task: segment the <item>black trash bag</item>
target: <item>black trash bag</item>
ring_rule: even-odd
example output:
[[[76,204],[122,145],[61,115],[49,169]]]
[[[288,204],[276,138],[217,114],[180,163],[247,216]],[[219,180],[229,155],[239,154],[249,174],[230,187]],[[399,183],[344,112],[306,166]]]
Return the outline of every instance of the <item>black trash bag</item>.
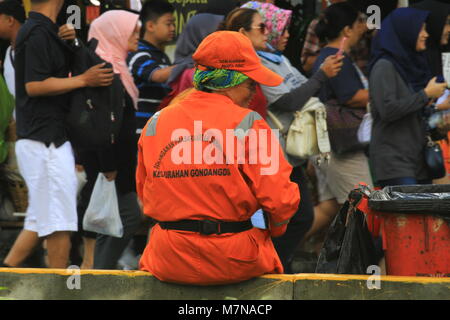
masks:
[[[433,215],[444,219],[450,222],[450,185],[411,185],[407,186],[389,186],[379,190],[373,191],[370,195],[368,203],[370,208],[377,211],[407,214],[422,214]]]
[[[336,273],[338,261],[345,234],[346,228],[345,226],[347,214],[349,207],[349,202],[347,201],[342,208],[333,221],[328,230],[324,244],[320,252],[316,268],[316,273]]]
[[[366,219],[364,213],[358,210],[355,210],[349,214],[347,226],[338,262],[336,274],[367,274],[367,268],[372,265],[378,265],[377,254],[372,237],[367,227]]]
[[[359,190],[354,190],[338,214],[335,218],[328,231],[323,248],[320,253],[316,269],[316,273],[351,274],[367,274],[367,268],[372,265],[378,265],[379,258],[371,235],[367,227],[366,219],[364,213],[357,209],[356,205],[363,195]]]

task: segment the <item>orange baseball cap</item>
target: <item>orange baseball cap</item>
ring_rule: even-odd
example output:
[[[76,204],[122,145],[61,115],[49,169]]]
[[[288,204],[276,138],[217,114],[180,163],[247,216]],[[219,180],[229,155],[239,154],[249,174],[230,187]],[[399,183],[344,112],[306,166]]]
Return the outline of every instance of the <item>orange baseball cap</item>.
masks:
[[[193,60],[199,65],[219,69],[225,69],[239,71],[260,84],[268,86],[278,86],[283,82],[283,78],[263,65],[260,60],[253,47],[252,43],[249,38],[239,32],[229,31],[217,31],[206,37],[200,44],[193,56]]]

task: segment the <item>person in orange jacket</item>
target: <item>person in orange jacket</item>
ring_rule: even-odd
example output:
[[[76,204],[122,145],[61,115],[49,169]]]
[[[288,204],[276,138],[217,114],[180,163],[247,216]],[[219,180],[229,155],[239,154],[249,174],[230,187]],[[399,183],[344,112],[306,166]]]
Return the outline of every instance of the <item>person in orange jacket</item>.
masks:
[[[154,276],[163,281],[186,284],[205,285],[224,284],[242,281],[268,273],[283,273],[283,267],[271,241],[271,236],[281,236],[286,230],[287,224],[298,208],[300,197],[298,186],[289,180],[292,168],[285,159],[278,142],[277,132],[273,132],[261,116],[247,107],[254,94],[256,83],[277,87],[283,79],[262,65],[249,39],[240,33],[228,31],[218,31],[205,38],[193,56],[196,66],[194,77],[195,90],[156,114],[149,120],[142,133],[138,145],[137,191],[145,214],[158,222],[151,230],[150,239],[140,260],[140,269],[151,272]],[[258,209],[262,209],[266,215],[267,229],[253,228],[250,218]]]

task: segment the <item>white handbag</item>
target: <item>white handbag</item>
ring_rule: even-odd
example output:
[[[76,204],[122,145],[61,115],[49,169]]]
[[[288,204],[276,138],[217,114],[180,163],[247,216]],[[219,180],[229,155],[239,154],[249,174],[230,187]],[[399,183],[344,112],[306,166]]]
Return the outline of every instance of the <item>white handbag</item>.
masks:
[[[323,159],[329,160],[331,149],[327,128],[326,117],[326,109],[323,103],[317,98],[314,97],[309,99],[305,106],[299,111],[294,112],[294,119],[289,128],[286,138],[286,153],[292,156],[303,159],[307,159],[312,156],[319,155],[318,163]],[[284,127],[272,112],[268,111],[268,115],[281,132],[284,132]]]

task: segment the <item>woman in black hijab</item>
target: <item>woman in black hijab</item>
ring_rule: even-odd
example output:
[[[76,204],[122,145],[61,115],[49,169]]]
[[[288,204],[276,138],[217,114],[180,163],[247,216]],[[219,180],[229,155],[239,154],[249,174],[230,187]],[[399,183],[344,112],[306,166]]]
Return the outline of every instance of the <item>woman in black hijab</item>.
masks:
[[[399,8],[392,12],[383,22],[379,31],[373,41],[369,83],[371,110],[373,121],[370,149],[370,157],[378,186],[382,187],[396,185],[426,184],[431,183],[431,176],[425,161],[426,131],[423,121],[423,112],[429,102],[441,96],[447,84],[436,84],[436,78],[432,79],[425,54],[426,46],[426,41],[429,36],[425,29],[426,21],[430,12],[411,8]]]
[[[427,42],[427,49],[425,53],[427,57],[428,63],[432,73],[432,76],[441,76],[443,72],[442,69],[442,52],[446,51],[444,47],[448,45],[450,33],[450,4],[446,2],[434,0],[425,0],[411,6],[411,7],[429,11],[430,13],[426,22],[426,28],[429,35]]]

